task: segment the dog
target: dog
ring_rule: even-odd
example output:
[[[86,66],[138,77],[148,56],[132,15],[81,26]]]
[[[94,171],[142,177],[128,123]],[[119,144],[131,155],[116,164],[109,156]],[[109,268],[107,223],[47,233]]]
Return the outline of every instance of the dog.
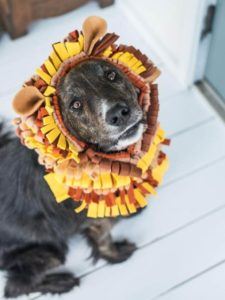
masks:
[[[110,263],[119,263],[125,261],[132,255],[136,248],[135,244],[126,240],[113,242],[110,231],[116,220],[112,218],[92,220],[86,217],[85,213],[75,214],[74,209],[77,204],[71,199],[60,204],[57,204],[52,193],[43,178],[45,171],[44,167],[39,165],[37,154],[23,146],[18,138],[5,133],[1,124],[0,146],[0,268],[7,272],[7,280],[5,288],[5,297],[14,297],[35,292],[46,293],[66,293],[79,283],[79,279],[73,274],[68,272],[60,273],[46,273],[51,269],[64,264],[68,248],[68,240],[75,235],[80,233],[84,235],[92,248],[92,256],[95,261],[101,257]],[[64,123],[68,130],[81,141],[87,142],[96,150],[106,152],[119,151],[138,141],[143,133],[144,127],[143,114],[138,102],[138,90],[120,70],[107,61],[93,60],[88,60],[71,69],[60,81],[58,85],[61,111]]]

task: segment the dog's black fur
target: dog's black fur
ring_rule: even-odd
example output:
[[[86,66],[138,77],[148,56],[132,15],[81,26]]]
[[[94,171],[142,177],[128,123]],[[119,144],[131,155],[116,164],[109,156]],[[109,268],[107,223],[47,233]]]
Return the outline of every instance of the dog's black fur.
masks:
[[[74,213],[76,202],[68,200],[58,205],[43,177],[45,173],[44,167],[38,164],[36,151],[29,150],[21,144],[18,138],[12,138],[4,132],[1,124],[0,144],[0,269],[7,271],[7,280],[5,291],[5,297],[13,297],[33,292],[50,293],[61,293],[66,292],[79,283],[79,279],[70,273],[62,273],[46,274],[47,270],[65,263],[68,239],[76,233],[84,233],[93,249],[93,255],[95,260],[101,257],[112,263],[124,261],[135,251],[135,245],[127,241],[113,242],[110,234],[110,230],[114,221],[109,219],[97,220],[88,219],[85,212],[78,214]],[[133,111],[129,114],[140,115],[140,109],[137,104],[137,96],[132,85],[127,85],[128,79],[118,71],[120,77],[120,84],[109,85],[106,94],[106,83],[101,79],[103,89],[95,83],[92,93],[98,92],[96,98],[91,100],[98,102],[98,97],[108,98],[110,102],[113,97],[116,102],[124,101],[129,104],[129,109]],[[70,124],[67,123],[67,110],[65,106],[67,93],[73,93],[72,88],[79,83],[79,87],[84,95],[92,92],[87,80],[84,84],[73,79],[75,74],[71,74],[60,83],[60,88],[64,121],[68,128],[76,122],[76,114],[73,122],[70,111]],[[99,68],[99,62],[96,61],[94,67],[78,71],[91,80],[91,76],[97,81],[95,68]],[[99,113],[95,109],[92,113],[97,121],[101,120],[102,130],[106,132],[105,125]],[[110,139],[110,131],[108,131],[109,137],[107,141],[107,147],[112,148],[115,138]],[[104,149],[104,141],[98,138],[98,142]],[[131,125],[132,120],[127,122],[126,126]],[[96,134],[92,129],[92,135]],[[108,62],[105,67],[109,68]],[[83,97],[82,101],[87,98]]]

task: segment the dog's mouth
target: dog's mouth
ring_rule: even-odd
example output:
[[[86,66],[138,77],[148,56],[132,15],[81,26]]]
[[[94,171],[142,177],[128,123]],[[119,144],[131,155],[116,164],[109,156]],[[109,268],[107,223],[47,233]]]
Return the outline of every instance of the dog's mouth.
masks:
[[[112,143],[105,145],[96,144],[94,145],[97,150],[97,151],[111,153],[119,151],[126,149],[129,145],[136,143],[141,137],[143,133],[144,129],[144,122],[143,120],[139,120],[139,121],[129,127],[118,136],[116,140],[110,142]]]
[[[119,140],[124,139],[130,138],[130,137],[134,136],[137,132],[139,128],[141,123],[142,123],[142,120],[139,121],[130,127],[124,132],[119,136]]]
[[[141,137],[143,133],[144,129],[144,124],[143,120],[139,120],[139,121],[129,127],[117,138],[117,142],[113,145],[107,149],[107,153],[109,151],[120,151],[125,149],[130,145],[136,143]]]

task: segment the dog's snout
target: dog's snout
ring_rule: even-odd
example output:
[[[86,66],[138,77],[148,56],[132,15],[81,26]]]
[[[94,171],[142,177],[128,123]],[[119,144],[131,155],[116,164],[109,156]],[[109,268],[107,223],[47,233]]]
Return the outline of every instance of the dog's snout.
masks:
[[[117,126],[120,126],[126,124],[130,117],[131,112],[129,107],[125,104],[121,105],[122,104],[116,104],[116,105],[109,109],[106,114],[106,122],[110,125],[119,127]]]

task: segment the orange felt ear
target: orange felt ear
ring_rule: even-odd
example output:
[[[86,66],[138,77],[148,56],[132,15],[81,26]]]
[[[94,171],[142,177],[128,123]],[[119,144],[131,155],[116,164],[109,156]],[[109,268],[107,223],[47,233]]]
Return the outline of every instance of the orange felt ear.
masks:
[[[103,37],[107,30],[107,25],[106,21],[102,18],[95,16],[90,16],[84,21],[82,31],[83,31],[84,39],[84,50],[87,54],[91,54],[92,51],[94,46],[98,40],[102,37]]]
[[[12,104],[15,111],[17,113],[21,115],[26,116],[32,115],[35,111],[37,111],[44,101],[44,97],[41,93],[36,87],[32,86],[26,86],[20,90],[15,96]]]

